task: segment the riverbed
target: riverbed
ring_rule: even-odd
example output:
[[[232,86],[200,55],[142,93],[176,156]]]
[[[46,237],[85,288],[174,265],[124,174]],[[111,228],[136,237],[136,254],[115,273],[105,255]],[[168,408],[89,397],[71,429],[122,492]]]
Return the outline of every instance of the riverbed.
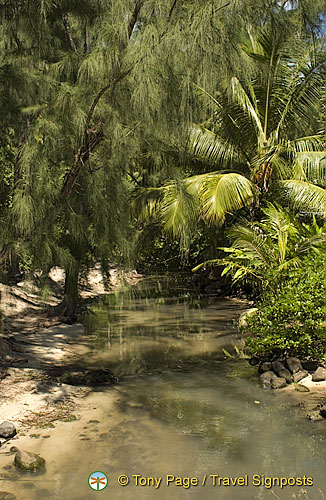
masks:
[[[98,387],[84,398],[75,422],[60,422],[52,429],[41,429],[37,438],[22,435],[14,445],[41,454],[47,461],[47,473],[36,477],[16,475],[9,467],[2,471],[0,490],[13,492],[19,499],[38,500],[59,498],[65,500],[89,500],[95,497],[121,499],[225,499],[240,500],[276,498],[285,499],[297,498],[322,499],[326,491],[325,460],[326,421],[310,422],[303,418],[303,410],[296,400],[275,391],[266,392],[259,387],[255,368],[249,366],[246,360],[225,359],[226,351],[235,355],[234,346],[242,344],[235,322],[248,303],[235,299],[224,299],[212,296],[202,298],[193,290],[167,284],[163,287],[138,287],[137,291],[109,295],[84,317],[86,352],[82,359],[86,367],[109,368],[121,379],[114,387]],[[109,484],[103,491],[92,491],[88,484],[88,477],[95,471],[105,472]],[[120,486],[117,478],[123,474],[128,485]],[[12,463],[12,456],[8,455],[8,464]]]

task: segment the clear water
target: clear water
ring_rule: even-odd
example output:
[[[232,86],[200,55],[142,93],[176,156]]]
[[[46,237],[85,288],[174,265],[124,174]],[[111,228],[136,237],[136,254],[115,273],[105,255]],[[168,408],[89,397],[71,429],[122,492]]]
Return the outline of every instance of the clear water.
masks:
[[[66,500],[110,499],[158,499],[230,499],[235,500],[280,498],[285,499],[297,498],[322,499],[326,493],[325,451],[326,421],[311,423],[304,418],[304,411],[293,401],[279,393],[262,391],[257,383],[256,370],[242,360],[225,361],[222,349],[232,350],[232,345],[240,340],[233,322],[245,307],[243,302],[212,297],[202,300],[186,290],[174,286],[148,292],[139,288],[136,295],[125,294],[114,296],[94,308],[85,321],[90,349],[86,362],[88,366],[109,367],[123,379],[119,384],[111,388],[97,390],[85,401],[91,411],[78,422],[58,425],[59,433],[39,450],[49,461],[46,475],[34,480],[33,488],[24,488],[17,481],[16,494],[18,498],[31,499],[60,498]],[[265,477],[312,477],[314,486],[267,487],[251,485],[254,474],[258,483]],[[92,491],[87,484],[88,476],[98,470],[107,473],[109,485],[100,492]],[[248,476],[248,486],[213,485],[212,475],[235,478]],[[197,478],[199,485],[188,488],[171,483],[166,485],[167,475],[183,478]],[[162,479],[161,487],[136,485],[135,475]],[[119,486],[117,477],[125,473],[131,482],[126,486]]]

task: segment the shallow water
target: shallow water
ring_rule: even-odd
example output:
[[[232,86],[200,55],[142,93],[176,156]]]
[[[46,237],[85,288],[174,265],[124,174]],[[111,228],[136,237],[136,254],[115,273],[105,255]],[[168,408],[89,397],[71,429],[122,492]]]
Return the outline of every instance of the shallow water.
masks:
[[[43,440],[39,450],[48,461],[47,474],[34,480],[33,489],[16,482],[16,498],[32,499],[59,498],[66,500],[86,500],[95,498],[130,499],[226,499],[309,498],[314,500],[324,498],[322,491],[326,492],[325,449],[326,421],[312,423],[305,420],[301,409],[280,394],[262,391],[257,383],[256,370],[241,360],[224,361],[223,347],[233,352],[232,344],[239,341],[234,322],[246,305],[241,301],[211,297],[202,300],[192,293],[174,286],[168,292],[160,287],[156,297],[145,297],[156,293],[140,289],[136,295],[123,294],[115,296],[95,307],[86,320],[90,352],[85,362],[91,366],[109,367],[123,379],[119,384],[111,388],[94,392],[86,401],[90,411],[78,423],[58,424],[57,441]],[[314,486],[270,486],[268,479],[265,486],[261,484],[265,478],[301,478],[312,477]],[[95,471],[105,472],[110,481],[103,491],[92,491],[88,485],[88,476]],[[236,486],[218,485],[218,477],[244,477],[248,485]],[[146,482],[140,478],[162,478],[160,487],[136,485],[137,481]],[[177,486],[174,480],[167,485],[167,475],[183,478],[184,485]],[[117,477],[126,474],[130,480],[128,486],[119,486]],[[187,488],[187,477],[200,484]]]

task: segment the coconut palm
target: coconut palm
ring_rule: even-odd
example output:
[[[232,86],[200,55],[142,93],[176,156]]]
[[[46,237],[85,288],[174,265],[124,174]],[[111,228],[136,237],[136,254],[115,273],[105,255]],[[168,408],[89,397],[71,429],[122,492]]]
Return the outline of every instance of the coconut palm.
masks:
[[[312,46],[299,34],[288,36],[285,25],[275,25],[275,23],[259,28],[248,27],[241,49],[242,57],[249,75],[235,74],[226,80],[222,77],[218,79],[216,93],[210,93],[197,85],[198,95],[204,110],[204,120],[190,129],[186,153],[200,163],[205,173],[177,181],[173,181],[160,188],[138,191],[136,198],[141,207],[159,215],[165,229],[180,237],[187,227],[200,217],[209,222],[223,223],[227,214],[243,207],[260,205],[264,199],[277,199],[297,210],[308,210],[326,216],[326,192],[325,187],[326,167],[325,132],[323,124],[325,64],[325,56],[321,46]]]

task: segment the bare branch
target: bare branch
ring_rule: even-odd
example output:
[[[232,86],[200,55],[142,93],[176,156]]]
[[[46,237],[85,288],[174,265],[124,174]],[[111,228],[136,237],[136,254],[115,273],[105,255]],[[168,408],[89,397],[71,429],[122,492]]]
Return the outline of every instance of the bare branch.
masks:
[[[222,5],[215,10],[215,12],[219,12],[218,11],[223,9],[224,8],[228,7],[232,2],[232,0],[231,0],[226,3]]]
[[[144,0],[137,0],[135,4],[133,12],[130,19],[128,23],[128,39],[130,39],[132,35],[134,28],[137,22],[140,11]]]
[[[77,49],[71,33],[70,25],[69,20],[67,14],[63,14],[62,17],[63,22],[66,33],[70,43],[71,48],[73,51],[73,52],[77,53]]]
[[[169,15],[168,18],[171,19],[172,15],[177,3],[177,0],[174,0],[174,1],[170,9]]]

